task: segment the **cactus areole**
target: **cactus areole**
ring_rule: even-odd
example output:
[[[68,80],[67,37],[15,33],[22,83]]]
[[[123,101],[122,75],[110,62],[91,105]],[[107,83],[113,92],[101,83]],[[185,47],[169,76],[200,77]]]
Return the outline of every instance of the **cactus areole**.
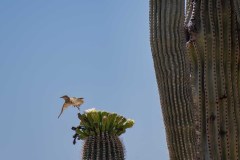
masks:
[[[83,148],[83,152],[82,159],[85,160],[93,159],[100,160],[124,160],[124,147],[122,143],[118,137],[125,132],[127,128],[131,128],[134,124],[134,122],[132,119],[128,119],[115,113],[111,113],[104,111],[98,111],[94,109],[90,109],[86,110],[84,114],[78,114],[78,118],[80,119],[80,125],[76,127],[71,128],[75,131],[73,143],[76,144],[76,139],[84,141]]]

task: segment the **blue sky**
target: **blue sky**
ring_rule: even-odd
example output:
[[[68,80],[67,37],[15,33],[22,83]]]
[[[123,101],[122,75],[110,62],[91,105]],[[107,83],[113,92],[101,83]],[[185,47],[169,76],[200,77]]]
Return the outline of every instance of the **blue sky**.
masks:
[[[169,159],[168,154],[156,80],[155,77],[149,41],[148,1],[140,0],[119,0],[113,1],[105,0],[97,1],[75,0],[71,1],[63,0],[21,0],[0,0],[0,75],[0,105],[1,109],[0,116],[0,159],[9,160],[75,160],[80,159],[82,142],[78,141],[76,145],[71,144],[73,132],[71,128],[79,123],[76,109],[70,108],[63,113],[60,119],[57,119],[63,102],[59,97],[66,94],[78,97],[84,97],[86,102],[81,106],[81,110],[92,108],[114,112],[135,120],[135,126],[127,131],[121,138],[125,144],[127,160],[144,160]]]

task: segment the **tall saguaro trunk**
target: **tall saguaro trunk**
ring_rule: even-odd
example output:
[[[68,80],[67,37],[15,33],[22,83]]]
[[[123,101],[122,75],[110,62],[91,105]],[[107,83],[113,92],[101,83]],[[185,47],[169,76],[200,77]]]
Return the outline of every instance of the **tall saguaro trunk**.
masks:
[[[195,99],[196,109],[196,121],[197,127],[196,129],[199,134],[197,135],[198,143],[199,158],[203,159],[232,160],[240,159],[239,150],[240,152],[240,98],[239,94],[240,90],[240,74],[239,70],[240,54],[239,47],[240,29],[237,20],[236,12],[238,8],[234,8],[234,4],[238,4],[237,1],[229,0],[224,1],[220,0],[196,0],[188,4],[188,6],[193,9],[188,13],[190,18],[185,22],[188,29],[190,36],[187,46],[192,64],[193,99]]]
[[[150,25],[151,37],[150,35],[152,53],[154,64],[160,95],[161,104],[164,121],[166,132],[170,158],[174,160],[191,160],[196,158],[196,152],[195,145],[196,143],[194,125],[192,113],[193,113],[193,104],[192,99],[188,65],[185,53],[185,49],[184,20],[184,0],[150,0]]]
[[[240,0],[186,0],[186,15],[184,20],[184,0],[150,0],[150,15],[151,45],[155,69],[160,93],[161,105],[166,129],[170,158],[174,160],[184,159],[217,160],[236,160],[240,159],[240,60],[240,46],[239,42],[240,34]],[[186,42],[183,38],[186,37]]]

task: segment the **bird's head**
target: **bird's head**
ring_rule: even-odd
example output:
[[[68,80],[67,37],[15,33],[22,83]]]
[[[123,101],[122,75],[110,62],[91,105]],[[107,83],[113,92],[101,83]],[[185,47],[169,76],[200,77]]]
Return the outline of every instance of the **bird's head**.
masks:
[[[66,95],[63,96],[59,98],[64,98],[62,99],[66,100],[70,98]]]

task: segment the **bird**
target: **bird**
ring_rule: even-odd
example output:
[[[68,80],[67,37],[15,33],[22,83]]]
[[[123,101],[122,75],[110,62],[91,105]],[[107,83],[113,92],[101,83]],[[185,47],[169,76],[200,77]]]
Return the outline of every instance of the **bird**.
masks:
[[[63,105],[60,113],[58,117],[59,118],[65,109],[70,106],[77,107],[79,111],[81,109],[79,108],[81,104],[82,105],[84,102],[84,98],[68,97],[70,96],[65,95],[59,98],[63,98],[65,101]]]

